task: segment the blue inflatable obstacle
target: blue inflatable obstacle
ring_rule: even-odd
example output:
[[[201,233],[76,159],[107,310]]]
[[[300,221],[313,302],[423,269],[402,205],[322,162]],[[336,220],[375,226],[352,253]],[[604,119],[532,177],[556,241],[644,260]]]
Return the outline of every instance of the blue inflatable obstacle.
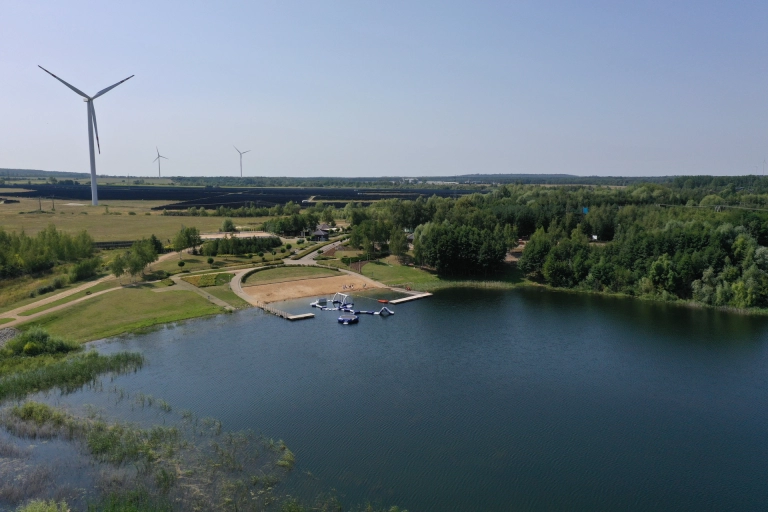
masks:
[[[369,315],[376,315],[385,316],[394,315],[393,311],[386,307],[383,307],[381,310],[377,311],[355,310],[351,307],[342,307],[341,310],[347,313],[358,315],[368,314]]]
[[[341,310],[345,311],[355,305],[350,295],[340,293],[336,293],[332,299],[320,298],[310,304],[311,307],[318,308],[325,311],[334,311]]]
[[[359,317],[353,314],[343,314],[338,317],[338,322],[344,325],[354,324],[358,323],[359,319]]]

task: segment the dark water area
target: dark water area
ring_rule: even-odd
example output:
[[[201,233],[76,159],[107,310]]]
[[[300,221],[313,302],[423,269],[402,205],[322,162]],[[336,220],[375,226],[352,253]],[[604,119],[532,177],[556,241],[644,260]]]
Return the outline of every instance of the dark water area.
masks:
[[[99,344],[100,351],[139,350],[149,362],[139,373],[122,376],[107,384],[165,399],[175,408],[221,419],[228,430],[249,429],[284,441],[296,455],[297,465],[285,485],[286,492],[308,496],[334,488],[344,504],[371,502],[412,510],[764,510],[768,496],[768,319],[613,298],[530,290],[448,290],[418,301],[391,307],[397,314],[389,318],[362,316],[359,325],[343,326],[336,322],[337,313],[316,311],[316,318],[294,323],[254,310],[189,322],[149,334]],[[88,403],[108,409],[112,394],[87,390],[59,399],[72,406]],[[308,299],[283,304],[286,310],[308,313]],[[358,309],[373,309],[378,304],[370,299],[357,299]],[[123,418],[133,420],[131,409],[121,408]]]

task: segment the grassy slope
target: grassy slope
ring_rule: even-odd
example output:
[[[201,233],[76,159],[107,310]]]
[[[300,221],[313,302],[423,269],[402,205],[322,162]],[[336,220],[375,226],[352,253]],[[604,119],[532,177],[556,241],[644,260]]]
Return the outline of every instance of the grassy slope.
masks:
[[[419,284],[430,283],[436,283],[440,281],[439,277],[426,271],[413,267],[403,266],[398,263],[396,259],[391,256],[381,261],[369,262],[362,267],[362,274],[370,278],[388,285],[393,285],[408,284],[414,287]]]
[[[94,293],[119,286],[119,282],[115,281],[109,281],[98,284],[89,288],[88,289],[58,300],[30,310],[20,313],[20,316],[28,316],[70,302],[83,297],[87,295],[87,292]]]
[[[226,302],[234,307],[239,309],[251,307],[251,304],[245,301],[231,291],[229,284],[225,284],[223,285],[205,287],[205,292]]]
[[[310,278],[332,276],[340,275],[335,271],[317,267],[281,267],[257,272],[248,276],[244,282],[250,285],[295,280]]]
[[[151,288],[136,287],[123,289],[103,295],[36,319],[25,325],[38,324],[47,329],[50,333],[80,342],[89,341],[128,332],[139,331],[158,324],[219,313],[223,310],[194,293],[186,291],[153,292]]]
[[[368,263],[362,267],[362,274],[370,278],[389,285],[408,285],[417,290],[432,290],[447,287],[463,286],[505,288],[509,288],[521,285],[530,284],[516,267],[509,265],[505,265],[501,273],[485,277],[465,278],[455,278],[439,277],[434,274],[418,268],[400,265],[395,257],[391,256],[383,260]]]

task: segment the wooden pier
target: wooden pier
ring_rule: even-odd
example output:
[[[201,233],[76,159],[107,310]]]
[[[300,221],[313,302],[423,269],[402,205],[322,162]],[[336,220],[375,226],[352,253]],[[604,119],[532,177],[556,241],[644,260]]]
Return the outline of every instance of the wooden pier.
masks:
[[[257,301],[255,305],[265,311],[275,315],[282,318],[292,321],[305,319],[314,318],[315,315],[313,313],[309,313],[296,315],[292,315],[284,311],[280,310],[265,303]]]
[[[411,292],[399,289],[395,291],[401,291],[405,293],[411,293],[409,296],[394,300],[390,300],[389,303],[394,305],[416,300],[427,297],[433,294],[425,292],[423,293],[416,293],[414,294]]]

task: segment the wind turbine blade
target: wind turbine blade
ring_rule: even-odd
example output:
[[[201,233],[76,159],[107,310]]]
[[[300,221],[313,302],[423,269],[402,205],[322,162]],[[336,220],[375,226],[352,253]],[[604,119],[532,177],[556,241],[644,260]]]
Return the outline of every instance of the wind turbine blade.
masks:
[[[114,88],[136,75],[132,75],[127,78],[118,82],[115,84],[100,91],[93,96],[93,100],[99,97]]]
[[[58,80],[72,90],[83,97],[90,100],[89,96],[73,86],[69,84],[57,76],[52,73],[41,66],[38,65],[41,69],[49,74]]]
[[[98,150],[100,155],[100,144],[99,140],[97,124],[95,110],[95,105],[94,107],[92,100],[90,103],[91,109],[91,113],[93,121],[94,129],[96,137]]]
[[[252,150],[246,150],[248,151],[244,151],[243,154],[250,152]]]
[[[159,156],[151,162],[153,162],[153,163],[159,159],[160,157]]]
[[[161,155],[159,158],[168,159],[167,157]]]
[[[239,154],[240,153],[241,153],[239,149],[237,148],[235,148],[237,147],[233,145],[233,146]]]

